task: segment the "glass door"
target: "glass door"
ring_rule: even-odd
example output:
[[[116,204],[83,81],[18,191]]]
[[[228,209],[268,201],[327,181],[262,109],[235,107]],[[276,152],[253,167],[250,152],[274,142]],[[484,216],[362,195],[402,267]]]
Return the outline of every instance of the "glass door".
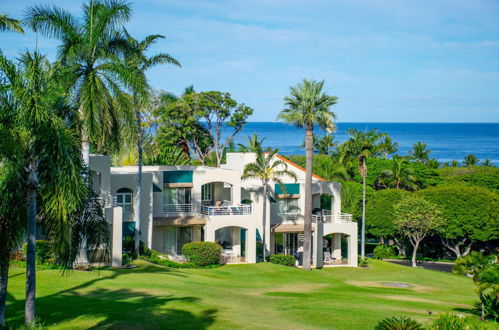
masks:
[[[176,247],[176,228],[174,227],[166,227],[164,230],[163,236],[164,240],[164,253],[167,253],[172,250],[175,251]]]

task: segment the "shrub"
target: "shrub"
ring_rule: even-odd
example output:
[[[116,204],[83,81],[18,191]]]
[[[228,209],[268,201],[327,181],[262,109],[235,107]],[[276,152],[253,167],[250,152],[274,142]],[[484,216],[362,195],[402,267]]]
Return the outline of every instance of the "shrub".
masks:
[[[394,254],[394,250],[392,246],[386,245],[378,245],[374,250],[374,258],[382,260],[385,259],[392,257]]]
[[[454,314],[450,314],[446,313],[447,314],[439,314],[432,324],[430,329],[439,330],[447,330],[466,329],[465,323],[465,319],[462,317]]]
[[[173,268],[194,268],[197,266],[192,263],[188,262],[189,263],[181,263],[175,262],[169,259],[165,256],[161,258],[162,255],[156,251],[151,249],[147,249],[144,254],[140,256],[140,259],[142,259],[152,263],[166,267]]]
[[[499,301],[495,292],[489,292],[487,293],[483,293],[479,295],[480,301],[475,304],[475,313],[478,315],[483,315],[484,318],[488,320],[492,320],[499,323]]]
[[[274,255],[270,255],[269,260],[272,263],[287,266],[294,266],[295,264],[295,259],[294,257],[290,255],[280,254],[272,254]]]
[[[37,240],[36,243],[36,261],[38,264],[42,264],[54,262],[54,256],[52,250],[52,245],[49,241],[43,240]],[[27,256],[27,243],[24,243],[22,248],[24,256]]]
[[[399,317],[401,318],[393,317],[387,317],[379,322],[375,327],[375,330],[411,330],[422,329],[422,325],[418,322],[414,320],[407,317]]]
[[[361,267],[368,267],[368,262],[367,258],[363,259],[359,256],[358,257],[358,266]]]
[[[122,256],[122,266],[125,266],[130,264],[131,263],[131,259],[130,257],[127,253],[123,253]]]
[[[182,249],[182,253],[189,261],[197,266],[203,266],[220,264],[221,258],[221,253],[222,247],[216,243],[212,242],[192,242],[184,245]]]

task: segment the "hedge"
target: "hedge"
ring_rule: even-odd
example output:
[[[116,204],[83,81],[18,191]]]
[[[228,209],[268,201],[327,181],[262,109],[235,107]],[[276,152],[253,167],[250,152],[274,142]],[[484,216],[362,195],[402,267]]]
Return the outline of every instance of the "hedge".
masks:
[[[296,261],[295,257],[294,257],[290,255],[278,254],[274,254],[269,257],[270,262],[276,264],[287,266],[294,266]]]
[[[36,258],[36,262],[39,264],[52,263],[54,262],[54,255],[52,249],[52,243],[46,240],[36,240],[36,250],[35,254]],[[24,243],[22,248],[24,256],[27,256],[27,243]]]
[[[220,265],[221,259],[221,254],[222,248],[219,244],[212,242],[192,242],[184,245],[182,249],[182,254],[186,257],[188,261],[198,266]]]

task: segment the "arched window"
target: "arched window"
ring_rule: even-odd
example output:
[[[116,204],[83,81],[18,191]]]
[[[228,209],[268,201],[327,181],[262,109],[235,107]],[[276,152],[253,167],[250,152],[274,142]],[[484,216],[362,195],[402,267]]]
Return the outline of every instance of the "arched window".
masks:
[[[121,206],[122,207],[123,213],[132,213],[132,205],[133,197],[132,199],[133,192],[131,189],[127,188],[121,188],[117,190],[117,206]]]

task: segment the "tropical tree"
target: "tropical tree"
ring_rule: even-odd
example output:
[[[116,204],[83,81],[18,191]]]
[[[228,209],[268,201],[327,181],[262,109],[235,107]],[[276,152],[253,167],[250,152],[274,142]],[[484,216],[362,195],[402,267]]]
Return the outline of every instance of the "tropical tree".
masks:
[[[393,142],[391,138],[387,134],[382,141],[380,143],[380,152],[384,155],[385,159],[388,159],[390,155],[396,153],[398,149],[398,144],[397,142]]]
[[[138,167],[136,180],[134,217],[135,227],[135,250],[138,254],[139,252],[141,214],[141,194],[142,176],[143,154],[143,130],[142,109],[148,105],[150,90],[146,80],[139,79],[133,87],[132,102],[135,115],[135,120],[137,148],[137,163]],[[126,38],[128,43],[128,51],[126,55],[126,62],[128,66],[133,68],[133,71],[139,72],[145,76],[145,72],[155,66],[162,64],[171,64],[180,66],[180,63],[168,54],[162,53],[151,56],[146,55],[149,49],[158,39],[165,38],[161,35],[148,35],[142,41],[138,41],[132,37],[125,31]]]
[[[378,156],[381,150],[380,143],[386,135],[385,133],[381,133],[376,130],[371,130],[367,132],[363,132],[355,129],[349,129],[347,132],[351,137],[340,146],[340,162],[345,163],[352,163],[357,160],[358,170],[362,177],[363,190],[362,207],[361,241],[361,256],[363,260],[365,257],[365,215],[366,193],[367,161],[367,159]]]
[[[487,167],[492,167],[493,165],[491,161],[491,160],[486,158],[482,163],[482,166]]]
[[[256,153],[262,150],[263,150],[262,147],[263,143],[266,138],[264,137],[260,139],[259,139],[257,134],[255,132],[252,137],[247,137],[247,143],[246,145],[242,144],[238,144],[239,153],[240,152],[252,152]]]
[[[420,141],[417,142],[417,143],[413,145],[413,150],[409,151],[409,157],[414,160],[420,163],[426,163],[429,159],[429,154],[432,152],[426,148],[428,146]]]
[[[324,81],[319,82],[305,79],[301,83],[290,88],[290,94],[284,98],[286,108],[281,111],[277,118],[287,123],[294,125],[299,128],[305,128],[306,134],[305,140],[306,158],[305,202],[304,219],[304,241],[303,268],[310,271],[311,265],[311,247],[312,200],[312,175],[314,151],[313,136],[314,124],[329,132],[334,130],[334,125],[335,115],[331,108],[337,101],[337,97],[328,94],[323,91]]]
[[[190,164],[190,158],[178,147],[174,146],[170,146],[164,149],[164,153],[158,154],[157,156],[150,158],[144,158],[144,165],[186,165]]]
[[[270,183],[274,182],[280,185],[284,192],[286,190],[282,180],[285,178],[289,178],[294,179],[295,183],[297,178],[294,172],[288,171],[287,163],[280,159],[276,159],[275,155],[278,153],[278,148],[267,153],[265,153],[260,149],[256,151],[256,159],[254,163],[250,163],[245,166],[242,179],[255,179],[260,180],[263,190],[262,196],[263,200],[263,213],[262,217],[263,229],[262,235],[263,247],[263,260],[266,261],[266,213],[267,201],[271,191]]]
[[[416,267],[416,257],[419,246],[423,239],[431,233],[436,231],[442,226],[443,222],[440,211],[436,205],[420,197],[411,196],[404,199],[395,205],[394,209],[395,218],[394,222],[399,231],[409,240],[413,248],[412,259],[412,267]]]
[[[451,161],[451,166],[454,167],[458,167],[459,166],[458,161],[454,160]]]
[[[472,154],[469,154],[464,158],[463,163],[466,167],[469,167],[474,166],[478,164],[479,160],[477,157]]]
[[[21,25],[21,21],[12,18],[7,15],[3,14],[0,14],[0,31],[11,31],[20,33],[24,33],[24,31]]]
[[[408,162],[406,158],[398,156],[394,156],[392,160],[392,169],[385,169],[377,180],[375,185],[385,188],[405,189],[410,191],[417,190],[418,186],[414,177],[414,171],[407,166]]]
[[[331,134],[327,134],[322,137],[315,140],[314,143],[314,147],[318,154],[325,155],[331,155],[336,145],[334,138]]]

